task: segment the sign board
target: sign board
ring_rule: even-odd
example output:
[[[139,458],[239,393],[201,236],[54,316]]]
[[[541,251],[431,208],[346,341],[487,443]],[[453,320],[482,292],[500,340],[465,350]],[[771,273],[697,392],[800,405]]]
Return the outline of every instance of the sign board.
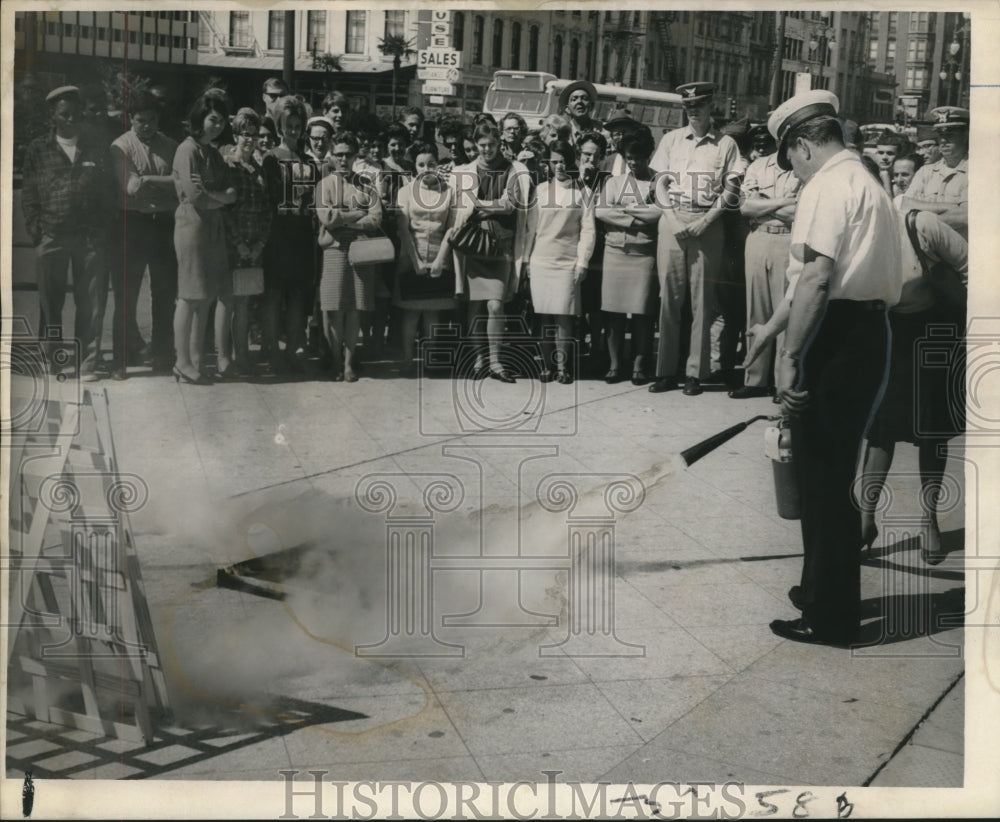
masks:
[[[453,96],[455,92],[454,84],[442,81],[424,81],[422,92],[426,95],[434,95]]]
[[[460,64],[460,52],[454,49],[449,48],[437,49],[432,49],[419,50],[417,64],[418,68],[436,67],[453,68],[459,68]]]
[[[796,72],[795,79],[795,85],[794,96],[810,90],[811,88],[812,76],[810,72]]]
[[[457,69],[445,67],[431,66],[433,67],[418,68],[417,73],[417,78],[421,80],[436,80],[453,82],[457,82],[460,78],[460,73]],[[452,80],[452,74],[457,72],[459,76],[456,80]]]
[[[444,97],[437,95],[432,95],[428,98],[430,103],[436,105],[443,105],[444,101]]]
[[[453,83],[457,83],[461,81],[462,74],[460,69],[454,68],[447,69],[446,77],[447,81]]]

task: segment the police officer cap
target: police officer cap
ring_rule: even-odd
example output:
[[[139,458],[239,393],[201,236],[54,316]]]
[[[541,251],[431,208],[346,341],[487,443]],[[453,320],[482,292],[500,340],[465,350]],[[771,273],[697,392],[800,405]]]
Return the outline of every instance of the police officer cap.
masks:
[[[767,129],[766,123],[759,123],[761,124],[752,125],[747,132],[747,136],[751,141],[755,141],[767,139],[769,140],[773,139]]]
[[[53,104],[62,99],[74,99],[78,101],[82,100],[79,88],[71,85],[67,85],[56,88],[49,92],[45,99],[48,104]]]
[[[317,115],[309,118],[306,127],[306,133],[308,133],[314,125],[320,125],[326,127],[331,137],[335,130],[332,121],[321,115]]]
[[[712,99],[718,87],[715,83],[709,82],[692,82],[677,86],[675,90],[682,98],[682,105],[696,105]]]
[[[970,113],[968,109],[951,106],[945,106],[932,109],[929,113],[934,120],[933,125],[934,129],[955,128],[968,128],[970,121]]]
[[[792,129],[820,116],[836,116],[839,108],[839,98],[830,91],[817,89],[798,94],[783,103],[770,115],[767,125],[778,146],[777,163],[784,170],[790,170],[791,166],[787,158],[785,139]]]
[[[559,103],[560,111],[566,108],[571,94],[576,91],[582,89],[586,91],[590,98],[591,105],[596,104],[598,99],[596,88],[591,82],[584,80],[578,80],[566,86],[561,93]]]

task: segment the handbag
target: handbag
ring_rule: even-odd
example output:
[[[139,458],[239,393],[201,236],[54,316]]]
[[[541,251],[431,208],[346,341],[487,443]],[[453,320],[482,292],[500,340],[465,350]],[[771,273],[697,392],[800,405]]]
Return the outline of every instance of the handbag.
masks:
[[[353,240],[350,244],[348,252],[348,260],[351,266],[375,266],[393,262],[395,258],[395,249],[391,241],[386,237],[376,237],[374,238],[361,238]]]
[[[920,264],[924,277],[930,285],[937,298],[955,314],[963,318],[967,309],[967,292],[952,267],[945,262],[932,260],[921,247],[916,225],[918,210],[910,210],[905,217],[905,225],[908,237]]]
[[[264,275],[262,266],[243,266],[233,269],[233,294],[238,297],[258,295],[264,292]]]
[[[496,236],[480,223],[470,218],[458,230],[452,237],[451,243],[454,250],[464,254],[480,257],[497,256],[499,246]]]

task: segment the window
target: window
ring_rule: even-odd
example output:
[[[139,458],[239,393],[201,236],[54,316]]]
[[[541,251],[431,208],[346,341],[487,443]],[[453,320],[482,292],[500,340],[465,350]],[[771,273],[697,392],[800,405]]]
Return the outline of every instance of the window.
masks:
[[[149,32],[145,32],[143,40],[145,46],[153,46],[153,35]]]
[[[248,48],[250,45],[250,19],[249,12],[244,11],[242,12],[230,12],[229,31],[229,45],[241,48]]]
[[[606,83],[609,76],[609,69],[611,54],[610,47],[609,45],[605,45],[602,51],[602,64],[601,81]]]
[[[561,35],[556,35],[553,42],[553,49],[552,72],[558,77],[562,76],[561,72],[563,52],[563,40]]]
[[[207,20],[208,12],[199,15],[198,38],[199,45],[207,47],[213,44],[212,32]]]
[[[104,27],[97,27],[97,39],[102,41],[107,39],[107,29]]]
[[[346,27],[347,31],[345,52],[354,54],[364,53],[365,47],[366,11],[355,11],[346,11]]]
[[[57,23],[49,21],[46,25],[46,31],[48,35],[53,35],[53,36],[57,34]]]
[[[477,65],[481,65],[483,61],[484,33],[484,18],[480,15],[476,15],[474,19],[472,62]]]
[[[886,48],[886,71],[892,71],[894,67],[896,52],[896,39],[891,39],[887,41]]]
[[[307,11],[307,49],[325,50],[326,38],[326,11]]]
[[[491,65],[497,66],[501,65],[502,57],[503,35],[503,21],[499,19],[495,19],[493,25],[492,50],[492,56]]]
[[[528,69],[531,71],[538,71],[538,56],[539,28],[536,26],[532,26],[529,31]]]
[[[454,49],[461,51],[464,45],[464,25],[465,21],[463,12],[456,12],[453,14],[452,29],[452,45]]]
[[[929,73],[926,68],[916,68],[912,67],[907,69],[905,86],[907,91],[920,91],[927,88]]]
[[[515,70],[520,70],[520,64],[521,43],[522,33],[522,25],[518,22],[513,22],[511,30],[511,42],[509,60],[508,60],[510,69]]]
[[[128,40],[130,44],[137,44],[138,40],[137,32],[134,30],[130,30]]]
[[[120,29],[113,29],[113,42],[123,42],[123,31]]]
[[[70,37],[74,36],[74,29],[75,27],[71,24],[63,24],[63,37]]]
[[[929,13],[923,12],[919,13],[911,12],[909,19],[909,29],[911,32],[920,31],[927,31],[929,20]]]
[[[920,40],[910,39],[908,46],[907,61],[924,62],[927,58],[927,40]]]
[[[187,19],[187,12],[173,12],[173,20],[184,21]]]
[[[267,48],[273,50],[280,50],[284,48],[285,18],[284,12],[278,11],[279,12],[272,11],[268,13],[268,31]]]
[[[593,46],[592,42],[588,40],[586,46],[584,72],[586,76],[590,76],[593,72]]]
[[[569,68],[568,79],[577,79],[579,72],[579,44],[577,39],[572,39],[570,45]]]
[[[167,35],[163,34],[159,34],[157,39],[157,43],[159,47],[168,47],[168,40]]]
[[[172,47],[178,49],[183,48],[182,37],[174,35],[172,39]]]
[[[401,10],[395,11],[385,11],[385,26],[384,31],[385,37],[394,36],[403,36],[405,32],[405,11]]]
[[[80,26],[80,34],[81,38],[85,38],[85,39],[90,37],[90,26]],[[16,23],[20,23],[20,20],[16,18],[15,21]]]
[[[891,34],[895,34],[897,30],[898,16],[898,12],[888,12],[888,32]]]
[[[869,42],[869,61],[874,62],[877,60],[878,54],[878,38],[871,38]]]
[[[641,14],[638,10],[633,13],[633,27],[638,28],[641,24]]]

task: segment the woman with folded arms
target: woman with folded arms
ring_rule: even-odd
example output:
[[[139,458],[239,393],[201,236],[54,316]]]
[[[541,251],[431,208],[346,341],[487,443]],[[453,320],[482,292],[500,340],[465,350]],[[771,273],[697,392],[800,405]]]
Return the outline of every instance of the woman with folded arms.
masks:
[[[539,186],[527,219],[528,245],[530,249],[529,273],[532,303],[542,325],[542,343],[543,367],[540,378],[544,383],[553,379],[564,385],[573,381],[570,359],[574,320],[581,306],[580,287],[586,275],[588,262],[594,247],[595,230],[593,209],[586,200],[584,187],[577,176],[576,153],[571,144],[565,141],[558,140],[549,145],[547,160],[551,178]],[[555,353],[546,326],[553,323],[556,327]]]
[[[189,114],[190,136],[179,145],[174,157],[172,172],[179,202],[175,215],[174,240],[178,263],[178,295],[174,319],[176,362],[173,371],[176,380],[190,384],[210,385],[211,381],[201,371],[201,357],[210,304],[214,298],[231,296],[232,286],[222,209],[236,201],[236,190],[228,186],[229,174],[227,165],[212,142],[220,137],[228,122],[228,111],[220,97],[203,96],[196,101]]]
[[[375,305],[377,266],[353,266],[349,259],[351,243],[358,239],[379,234],[383,214],[381,201],[373,186],[352,171],[359,148],[358,140],[351,132],[340,132],[332,138],[330,153],[332,172],[321,180],[316,190],[316,213],[321,227],[319,242],[324,249],[320,293],[320,302],[324,320],[324,331],[333,356],[332,377],[334,381],[357,382],[354,360],[360,321],[359,312],[373,310]]]
[[[647,382],[648,361],[651,355],[653,322],[658,310],[658,286],[656,266],[657,226],[662,211],[654,204],[653,175],[648,163],[654,149],[652,137],[640,135],[623,141],[620,148],[629,171],[608,181],[595,216],[605,224],[605,247],[602,288],[602,309],[608,314],[608,342],[610,366],[605,378],[607,383],[617,383],[625,378],[622,373],[627,315],[632,314],[633,385],[641,385]]]

